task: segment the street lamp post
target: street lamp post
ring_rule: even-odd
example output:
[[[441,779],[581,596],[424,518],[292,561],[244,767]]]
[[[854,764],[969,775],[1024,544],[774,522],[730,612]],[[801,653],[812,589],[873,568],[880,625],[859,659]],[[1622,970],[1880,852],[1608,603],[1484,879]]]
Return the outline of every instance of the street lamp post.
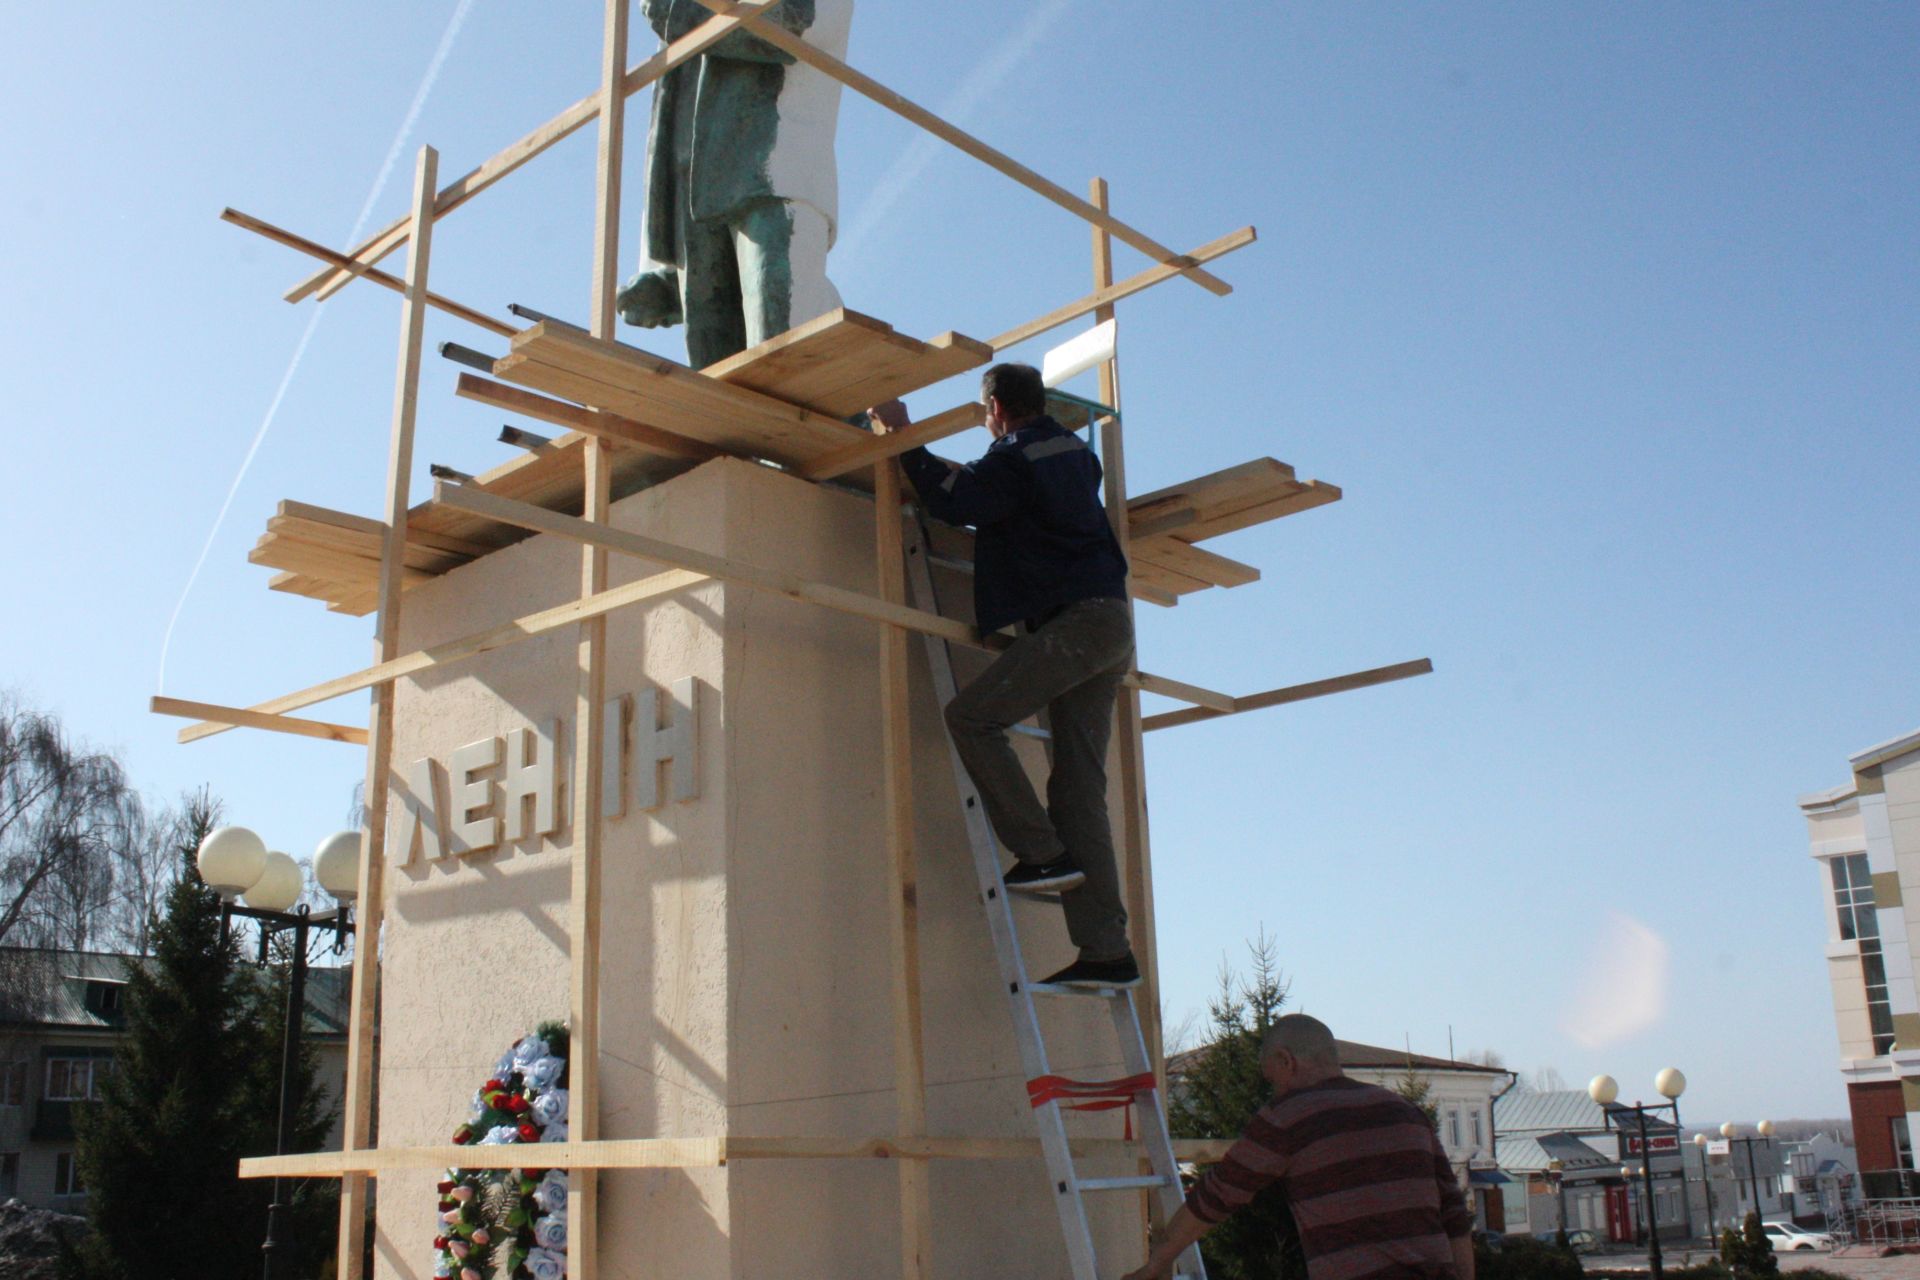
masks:
[[[1678,1100],[1686,1086],[1685,1076],[1676,1068],[1666,1068],[1655,1079],[1656,1090],[1669,1100],[1666,1104],[1649,1105],[1637,1102],[1630,1107],[1617,1103],[1618,1087],[1615,1079],[1605,1074],[1594,1077],[1589,1085],[1588,1094],[1601,1108],[1606,1126],[1626,1135],[1625,1116],[1631,1115],[1640,1145],[1642,1187],[1648,1225],[1648,1257],[1652,1280],[1663,1280],[1663,1265],[1652,1193],[1651,1145],[1647,1125],[1648,1111],[1673,1111],[1676,1139],[1678,1131]]]
[[[1702,1181],[1706,1204],[1708,1236],[1710,1240],[1716,1238],[1714,1209],[1711,1189],[1708,1144],[1708,1137],[1703,1133],[1697,1133],[1692,1140],[1699,1153],[1702,1167]]]
[[[222,897],[222,942],[228,937],[233,917],[252,919],[259,929],[259,963],[267,962],[272,936],[287,929],[295,935],[284,1018],[279,1108],[274,1154],[285,1156],[300,1105],[298,1071],[303,1027],[309,934],[315,927],[334,931],[333,951],[338,955],[353,932],[350,904],[356,893],[363,835],[357,831],[340,832],[320,844],[312,863],[315,879],[339,904],[334,910],[315,916],[307,904],[296,904],[305,887],[305,875],[298,863],[287,854],[268,851],[258,835],[242,827],[221,827],[208,835],[198,850],[197,865],[203,880]],[[282,1243],[278,1236],[286,1183],[275,1177],[262,1250],[264,1280],[275,1280]],[[235,903],[243,894],[245,906]]]
[[[1756,1125],[1757,1137],[1736,1137],[1737,1127],[1731,1122],[1723,1123],[1720,1132],[1731,1144],[1743,1146],[1746,1150],[1750,1189],[1753,1201],[1753,1212],[1758,1216],[1763,1216],[1758,1189],[1758,1183],[1753,1146],[1763,1142],[1769,1144],[1775,1128],[1770,1120],[1762,1120]]]

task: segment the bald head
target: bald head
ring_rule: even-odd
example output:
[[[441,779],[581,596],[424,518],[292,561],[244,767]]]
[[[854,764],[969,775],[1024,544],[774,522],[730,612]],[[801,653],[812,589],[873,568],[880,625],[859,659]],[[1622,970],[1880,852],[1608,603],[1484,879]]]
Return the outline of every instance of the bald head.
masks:
[[[1339,1059],[1334,1037],[1330,1029],[1316,1018],[1303,1014],[1282,1016],[1272,1024],[1262,1043],[1261,1056],[1264,1061],[1283,1049],[1302,1066],[1315,1072],[1339,1070]]]

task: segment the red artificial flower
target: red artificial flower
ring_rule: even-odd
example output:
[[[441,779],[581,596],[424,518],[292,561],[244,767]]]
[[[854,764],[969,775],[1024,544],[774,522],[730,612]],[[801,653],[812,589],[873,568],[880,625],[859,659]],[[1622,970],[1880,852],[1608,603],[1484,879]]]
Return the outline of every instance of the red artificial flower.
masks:
[[[539,1131],[531,1122],[523,1122],[519,1125],[518,1132],[521,1140],[527,1142],[538,1141]]]
[[[463,1126],[452,1135],[452,1142],[457,1145],[466,1145],[471,1139],[471,1130],[468,1126]]]
[[[448,1245],[448,1240],[443,1236],[438,1236],[434,1238],[433,1247],[438,1250],[445,1250]]]
[[[542,1169],[523,1169],[522,1172],[523,1177],[537,1182],[543,1179],[546,1170]]]
[[[529,1105],[524,1095],[511,1095],[505,1103],[505,1110],[513,1114],[523,1114],[528,1110]]]
[[[437,1191],[444,1196],[453,1190],[455,1183],[451,1180],[442,1180],[437,1185]]]
[[[482,1087],[482,1092],[497,1090],[504,1088],[504,1082],[496,1078],[485,1081]]]

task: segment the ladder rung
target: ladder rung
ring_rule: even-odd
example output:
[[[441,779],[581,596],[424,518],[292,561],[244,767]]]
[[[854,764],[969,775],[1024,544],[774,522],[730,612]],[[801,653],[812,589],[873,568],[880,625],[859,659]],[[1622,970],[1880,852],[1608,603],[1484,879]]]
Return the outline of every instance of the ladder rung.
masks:
[[[1084,987],[1061,984],[1035,983],[1031,982],[1024,987],[1031,995],[1063,997],[1089,997],[1105,999],[1113,999],[1123,997],[1127,988],[1113,987]]]
[[[1157,1175],[1139,1175],[1124,1177],[1077,1179],[1076,1184],[1081,1191],[1106,1191],[1151,1189],[1170,1185],[1168,1178]]]

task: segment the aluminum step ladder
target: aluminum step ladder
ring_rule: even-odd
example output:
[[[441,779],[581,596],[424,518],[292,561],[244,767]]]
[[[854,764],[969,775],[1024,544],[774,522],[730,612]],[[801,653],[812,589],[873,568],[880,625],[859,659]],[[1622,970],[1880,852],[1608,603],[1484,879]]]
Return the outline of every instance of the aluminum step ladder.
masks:
[[[1002,882],[1001,854],[977,790],[949,740],[949,753],[960,799],[978,887],[1008,999],[1050,1181],[1061,1221],[1073,1280],[1111,1280],[1121,1273],[1117,1265],[1098,1271],[1084,1197],[1090,1193],[1141,1190],[1154,1192],[1167,1219],[1184,1201],[1163,1100],[1156,1086],[1132,991],[1124,988],[1086,989],[1033,982],[1028,978],[1009,895]],[[1127,1078],[1149,1082],[1134,1094],[1151,1175],[1083,1179],[1075,1168],[1063,1112],[1076,1102],[1072,1084],[1052,1076],[1036,1002],[1040,998],[1099,999],[1109,1008]],[[938,615],[939,604],[929,561],[929,537],[921,519],[906,517],[903,535],[909,590],[915,607]],[[923,635],[935,694],[943,708],[958,692],[947,641]],[[1175,1275],[1206,1280],[1197,1246],[1186,1251],[1176,1265]],[[1020,895],[1053,901],[1057,895]]]

